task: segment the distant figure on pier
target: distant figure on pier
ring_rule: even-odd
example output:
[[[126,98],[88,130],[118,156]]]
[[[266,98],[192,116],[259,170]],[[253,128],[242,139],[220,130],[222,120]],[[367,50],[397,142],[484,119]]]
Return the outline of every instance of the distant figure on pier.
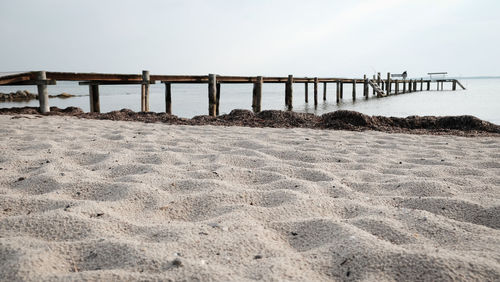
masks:
[[[404,71],[402,74],[403,79],[406,80],[407,76],[407,71]]]

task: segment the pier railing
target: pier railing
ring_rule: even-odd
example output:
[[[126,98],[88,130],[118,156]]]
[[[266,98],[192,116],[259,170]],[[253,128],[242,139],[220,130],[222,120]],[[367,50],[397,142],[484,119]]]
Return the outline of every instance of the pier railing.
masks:
[[[379,73],[370,80],[366,75],[362,78],[293,77],[293,74],[285,77],[247,76],[225,76],[212,74],[206,75],[154,75],[145,70],[140,74],[75,73],[69,72],[55,72],[37,71],[11,74],[0,76],[0,85],[37,85],[41,113],[50,112],[47,85],[54,85],[59,81],[75,81],[82,85],[89,85],[90,106],[91,112],[100,112],[99,91],[99,85],[119,85],[134,84],[141,85],[141,111],[149,112],[149,85],[157,82],[165,84],[165,112],[172,114],[172,84],[190,84],[195,83],[208,84],[208,115],[215,116],[219,114],[220,84],[253,84],[252,109],[256,112],[261,112],[262,88],[263,83],[280,83],[285,84],[285,105],[291,111],[293,107],[293,83],[305,83],[305,102],[309,103],[309,84],[313,83],[314,105],[318,106],[318,84],[323,83],[323,100],[327,100],[327,84],[336,84],[336,102],[339,103],[343,98],[343,84],[352,84],[352,100],[356,99],[356,87],[358,83],[363,84],[363,98],[369,98],[369,88],[372,87],[372,93],[378,97],[421,91],[431,91],[431,83],[436,83],[436,90],[444,90],[444,83],[450,83],[453,91],[457,90],[457,83],[462,89],[466,89],[457,79],[440,79],[436,80],[422,79],[394,80],[387,72],[387,78],[383,79]]]

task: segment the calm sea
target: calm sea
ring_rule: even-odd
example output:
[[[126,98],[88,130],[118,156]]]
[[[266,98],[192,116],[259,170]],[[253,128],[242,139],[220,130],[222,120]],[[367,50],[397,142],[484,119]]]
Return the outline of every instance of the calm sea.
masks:
[[[358,111],[370,115],[377,115],[403,117],[414,115],[424,116],[429,115],[441,116],[450,115],[471,115],[500,125],[500,78],[488,79],[462,79],[461,82],[468,90],[448,91],[435,91],[436,87],[435,83],[430,84],[433,91],[425,91],[391,96],[383,98],[370,97],[369,99],[362,98],[362,85],[357,84],[357,101],[352,101],[352,85],[344,84],[344,99],[338,105],[335,101],[335,84],[329,84],[327,90],[327,100],[323,101],[323,89],[320,83],[318,92],[319,104],[315,109],[313,102],[313,85],[309,84],[309,103],[304,103],[304,84],[294,84],[293,95],[293,111],[320,114],[341,109]],[[208,113],[207,84],[173,84],[172,89],[172,110],[175,115],[187,118]],[[126,108],[136,111],[140,111],[140,85],[126,85],[124,86],[100,86],[101,112],[107,112]],[[251,109],[252,91],[252,84],[221,84],[220,114],[228,113],[233,109]],[[76,83],[70,82],[60,82],[53,86],[48,86],[49,94],[58,94],[65,92],[82,96],[66,99],[50,98],[50,105],[62,108],[70,106],[80,107],[85,111],[89,111],[88,86],[80,86]],[[273,109],[284,110],[284,84],[263,84],[262,110]],[[150,110],[156,112],[165,112],[164,91],[164,84],[151,85]],[[0,92],[5,93],[24,90],[36,93],[36,86],[2,86]],[[38,106],[38,100],[27,102],[16,102],[0,103],[0,108],[11,107]],[[451,85],[445,85],[445,89],[451,89]]]

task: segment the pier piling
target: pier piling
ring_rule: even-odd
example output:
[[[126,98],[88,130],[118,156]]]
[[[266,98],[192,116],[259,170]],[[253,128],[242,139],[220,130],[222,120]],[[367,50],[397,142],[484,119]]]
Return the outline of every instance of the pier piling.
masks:
[[[100,113],[100,109],[99,92],[99,85],[97,84],[89,84],[89,88],[90,108],[90,112]]]
[[[387,73],[386,89],[386,93],[389,95],[391,91],[391,79],[390,72]]]
[[[356,81],[354,78],[352,87],[352,98],[354,102],[356,99]]]
[[[325,82],[323,82],[323,101],[326,101],[327,97],[327,83]]]
[[[150,76],[149,71],[142,71],[142,75],[141,94],[141,111],[144,112],[148,112],[149,110],[149,88]]]
[[[216,85],[216,116],[219,116],[220,113],[219,112],[220,107],[219,106],[221,90],[221,83],[217,82]]]
[[[314,80],[314,105],[317,106],[318,104],[318,81],[319,81],[317,77],[315,77]]]
[[[46,73],[45,71],[41,71],[36,73],[37,87],[39,100],[40,110],[41,113],[46,113],[50,112],[49,101],[48,93],[47,88],[47,84],[45,83],[47,79]]]
[[[289,75],[286,83],[285,90],[285,103],[288,110],[292,110],[293,108],[293,75]]]
[[[365,73],[363,83],[363,96],[366,98],[368,98],[368,83],[367,76]]]
[[[165,84],[165,110],[167,114],[172,114],[172,110],[171,93],[171,83],[167,82]]]
[[[308,103],[308,82],[305,82],[304,86],[305,88],[305,102]]]
[[[256,79],[256,82],[254,83],[253,94],[252,107],[254,112],[257,113],[261,111],[262,91],[263,82],[263,78],[262,76],[258,76]]]
[[[216,107],[217,87],[217,79],[215,74],[209,74],[208,79],[208,100],[209,104],[208,109],[208,115],[211,116],[216,116],[217,111]]]

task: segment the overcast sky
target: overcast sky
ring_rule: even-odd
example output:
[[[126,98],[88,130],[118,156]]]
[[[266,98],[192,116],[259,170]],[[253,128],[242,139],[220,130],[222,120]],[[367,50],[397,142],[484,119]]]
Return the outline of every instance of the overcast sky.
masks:
[[[155,74],[200,74],[215,73],[227,75],[275,75],[357,77],[377,71],[394,73],[407,70],[410,76],[420,76],[433,71],[447,71],[452,75],[500,75],[500,0],[421,0],[409,1],[387,0],[354,1],[236,0],[173,0],[169,1],[87,0],[8,1],[0,0],[0,71],[15,71],[34,70],[139,73],[143,68]]]

